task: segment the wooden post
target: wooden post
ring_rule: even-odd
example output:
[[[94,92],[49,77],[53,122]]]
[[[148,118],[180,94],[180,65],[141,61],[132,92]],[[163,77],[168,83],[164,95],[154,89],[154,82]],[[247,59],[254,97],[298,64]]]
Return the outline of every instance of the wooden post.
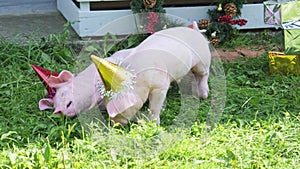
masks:
[[[90,2],[80,2],[80,10],[83,11],[90,11]]]

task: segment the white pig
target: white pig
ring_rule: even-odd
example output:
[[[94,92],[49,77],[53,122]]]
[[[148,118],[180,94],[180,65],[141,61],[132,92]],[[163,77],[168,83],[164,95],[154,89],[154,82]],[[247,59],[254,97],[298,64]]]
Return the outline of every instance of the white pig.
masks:
[[[118,122],[125,125],[133,118],[138,110],[142,107],[145,102],[149,99],[149,104],[150,114],[149,119],[158,123],[160,123],[159,115],[161,111],[167,92],[172,81],[179,81],[182,77],[187,75],[191,71],[193,72],[200,90],[198,93],[201,98],[207,98],[209,92],[208,81],[209,71],[211,59],[211,55],[209,47],[209,43],[199,30],[194,21],[193,28],[181,27],[171,28],[157,32],[150,36],[138,46],[132,49],[124,59],[120,65],[130,65],[131,68],[135,77],[135,82],[132,90],[123,91],[123,94],[117,97],[113,97],[109,101],[106,106],[109,115],[114,122]]]
[[[149,97],[150,104],[151,120],[156,120],[159,124],[159,114],[169,86],[172,81],[177,80],[186,75],[190,71],[194,72],[200,91],[194,92],[203,98],[207,98],[209,90],[207,83],[211,56],[208,46],[208,42],[202,35],[197,28],[195,21],[192,29],[180,27],[181,28],[173,28],[155,33],[148,38],[136,48],[124,50],[117,52],[107,59],[108,61],[125,65],[130,65],[136,76],[136,82],[132,91],[127,91],[122,97],[118,97],[110,100],[106,106],[111,119],[124,125],[130,120],[141,107]],[[62,71],[57,77],[52,76],[48,80],[48,85],[56,90],[56,92],[53,98],[44,98],[39,101],[39,106],[40,110],[51,109],[55,109],[53,113],[57,114],[61,113],[66,116],[73,117],[85,111],[87,111],[99,104],[103,104],[103,100],[98,90],[99,88],[98,82],[102,82],[96,67],[92,64],[76,76],[67,70]]]

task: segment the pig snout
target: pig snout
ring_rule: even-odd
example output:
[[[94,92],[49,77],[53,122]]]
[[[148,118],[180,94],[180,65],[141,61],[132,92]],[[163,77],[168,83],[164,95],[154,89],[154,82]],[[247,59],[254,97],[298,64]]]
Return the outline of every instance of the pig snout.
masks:
[[[61,110],[56,110],[52,113],[55,114],[63,114],[63,111]]]
[[[73,102],[71,101],[70,100],[66,106],[56,106],[56,108],[53,113],[54,114],[60,114],[65,115],[71,117],[75,117],[76,115],[74,105],[72,104]]]
[[[59,110],[55,110],[53,113],[53,114],[57,114],[58,116],[58,114],[65,115],[71,118],[72,119],[76,117],[77,115],[75,113],[71,113],[66,111]]]
[[[202,99],[207,99],[209,94],[209,90],[208,87],[204,87],[206,88],[201,89],[200,96]]]

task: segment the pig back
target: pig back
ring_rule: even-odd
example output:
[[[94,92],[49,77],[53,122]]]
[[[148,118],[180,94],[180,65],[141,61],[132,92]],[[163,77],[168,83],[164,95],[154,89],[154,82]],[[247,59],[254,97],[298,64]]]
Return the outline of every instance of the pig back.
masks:
[[[188,61],[191,63],[190,67],[200,63],[204,67],[209,67],[210,63],[211,57],[208,40],[204,37],[202,33],[196,30],[190,28],[184,27],[176,27],[157,32],[152,35],[139,45],[136,49],[138,51],[153,50],[164,51],[170,54],[168,55],[159,56],[163,61],[164,57],[168,57],[167,60],[171,59],[175,59],[175,57],[179,59],[184,63]]]
[[[198,31],[189,28],[181,27],[177,27],[160,31],[155,33],[142,42],[142,43],[131,51],[128,56],[125,60],[132,66],[135,71],[140,71],[154,68],[157,70],[167,71],[170,74],[176,76],[175,78],[179,77],[186,73],[193,67],[197,64],[201,66],[204,70],[206,74],[209,70],[210,61],[211,57],[207,39]]]

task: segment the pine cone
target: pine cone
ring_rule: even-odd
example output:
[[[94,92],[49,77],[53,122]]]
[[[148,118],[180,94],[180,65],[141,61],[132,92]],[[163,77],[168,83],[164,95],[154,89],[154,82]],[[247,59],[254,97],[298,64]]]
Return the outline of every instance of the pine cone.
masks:
[[[237,14],[237,9],[236,5],[232,3],[229,3],[225,5],[224,8],[225,14],[230,16],[233,17]]]
[[[215,47],[219,45],[220,41],[218,38],[211,38],[211,40],[210,40],[213,45],[214,47],[215,45]]]
[[[149,8],[153,8],[156,4],[156,0],[143,0],[144,5],[146,9]]]
[[[198,23],[198,26],[202,29],[206,29],[210,23],[209,21],[205,19],[201,19]]]

